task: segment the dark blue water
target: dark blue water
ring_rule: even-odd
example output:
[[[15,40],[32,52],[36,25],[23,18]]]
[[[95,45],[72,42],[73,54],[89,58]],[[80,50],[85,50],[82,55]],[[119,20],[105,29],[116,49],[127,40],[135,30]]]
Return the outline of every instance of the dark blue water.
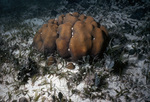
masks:
[[[128,6],[131,5],[146,3],[148,3],[150,0],[103,0],[105,1],[101,0],[0,0],[0,10],[2,14],[2,12],[4,13],[8,12],[6,13],[12,12],[21,11],[28,8],[29,6],[33,6],[35,5],[40,7],[41,8],[45,8],[45,7],[53,9],[57,9],[55,8],[62,4],[67,7],[68,7],[68,9],[71,7],[75,8],[77,4],[80,4],[83,8],[87,9],[91,5],[103,5],[110,6],[115,4],[116,5],[121,6],[119,7],[124,7],[128,5]]]

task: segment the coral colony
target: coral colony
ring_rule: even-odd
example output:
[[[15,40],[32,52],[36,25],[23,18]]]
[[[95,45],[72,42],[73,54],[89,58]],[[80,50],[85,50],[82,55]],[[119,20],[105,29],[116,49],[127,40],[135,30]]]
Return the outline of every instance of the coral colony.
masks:
[[[84,56],[89,55],[92,57],[98,56],[102,54],[102,53],[106,47],[108,42],[108,33],[105,27],[103,26],[102,26],[95,21],[93,17],[84,15],[85,14],[80,14],[76,12],[72,13],[69,13],[65,15],[61,15],[57,18],[59,19],[50,19],[47,24],[44,24],[39,30],[36,34],[33,40],[33,45],[40,51],[46,53],[53,53],[56,51],[58,52],[60,56],[64,58],[68,58],[72,60],[73,61],[75,61],[82,58]]]

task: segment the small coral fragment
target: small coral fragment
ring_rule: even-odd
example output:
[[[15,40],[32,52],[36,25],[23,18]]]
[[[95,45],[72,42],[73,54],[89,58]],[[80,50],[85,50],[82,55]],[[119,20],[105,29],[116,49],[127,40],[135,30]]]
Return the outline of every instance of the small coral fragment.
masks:
[[[49,66],[55,63],[56,63],[56,61],[54,57],[50,56],[47,61],[47,65]]]
[[[74,69],[75,67],[76,66],[72,63],[68,63],[66,67],[66,68],[70,69]]]

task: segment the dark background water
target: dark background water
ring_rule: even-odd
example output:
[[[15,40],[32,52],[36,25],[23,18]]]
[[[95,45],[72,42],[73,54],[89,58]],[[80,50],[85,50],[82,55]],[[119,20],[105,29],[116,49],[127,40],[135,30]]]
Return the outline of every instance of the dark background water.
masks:
[[[103,5],[110,6],[115,4],[116,5],[121,6],[119,7],[124,7],[128,5],[135,5],[137,3],[141,4],[144,3],[148,3],[150,0],[0,0],[0,9],[1,13],[13,12],[17,10],[21,10],[25,9],[30,6],[36,5],[42,8],[44,7],[48,7],[54,9],[58,6],[60,5],[60,3],[65,5],[66,6],[70,6],[70,5],[74,7],[75,7],[76,4],[75,3],[81,4],[84,8],[88,8],[90,4],[91,5]]]
[[[123,8],[129,6],[133,6],[137,4],[140,5],[146,4],[148,5],[150,4],[150,0],[0,0],[0,17],[7,17],[11,16],[11,18],[24,19],[39,17],[45,15],[43,16],[48,16],[55,17],[59,14],[64,14],[70,12],[75,12],[84,13],[85,11],[89,11],[92,13],[98,13],[96,10],[96,8],[103,7],[109,9],[111,9],[112,6],[116,6],[122,9]],[[147,11],[150,11],[150,6],[148,6],[143,9],[141,9],[137,11],[133,12],[132,17],[138,19],[139,19],[143,16],[144,16]],[[25,15],[29,15],[27,16],[25,18]]]

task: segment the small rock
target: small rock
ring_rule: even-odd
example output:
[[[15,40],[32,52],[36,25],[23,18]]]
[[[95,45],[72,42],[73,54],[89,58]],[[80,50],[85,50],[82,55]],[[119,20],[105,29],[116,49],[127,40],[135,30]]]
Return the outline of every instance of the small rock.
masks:
[[[13,100],[12,102],[17,102],[17,100]],[[1,102],[1,101],[0,100],[0,102]]]
[[[54,57],[50,56],[48,59],[47,64],[49,66],[55,63],[56,63],[56,61]]]
[[[131,55],[135,54],[136,50],[135,52],[135,49],[131,49],[130,51],[129,49],[129,55]]]
[[[59,91],[58,96],[60,100],[61,101],[63,97],[63,94],[60,92]]]
[[[21,97],[19,100],[19,102],[29,102],[27,98],[25,97]]]
[[[65,67],[69,69],[74,69],[75,67],[76,66],[72,63],[67,63],[69,64]]]

